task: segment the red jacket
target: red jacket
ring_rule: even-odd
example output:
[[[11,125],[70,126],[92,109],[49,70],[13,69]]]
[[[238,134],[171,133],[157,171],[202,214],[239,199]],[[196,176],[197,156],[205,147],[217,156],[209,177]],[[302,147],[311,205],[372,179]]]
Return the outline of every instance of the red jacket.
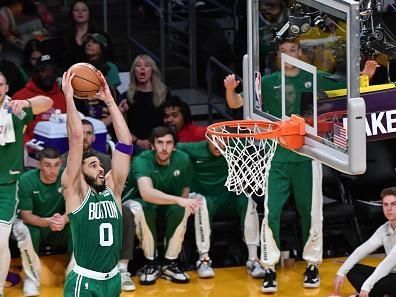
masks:
[[[205,140],[206,127],[202,126],[197,126],[192,123],[189,124],[185,125],[184,125],[180,131],[178,133],[179,142],[196,142]]]
[[[12,98],[16,100],[23,100],[31,98],[35,96],[42,95],[49,97],[54,101],[52,109],[51,109],[44,113],[35,116],[34,120],[29,123],[26,130],[24,137],[24,143],[25,143],[33,138],[33,131],[36,123],[40,121],[44,121],[48,120],[52,112],[56,109],[60,109],[62,113],[66,113],[66,100],[64,95],[56,82],[53,87],[48,93],[38,87],[34,82],[35,81],[30,80],[25,86],[14,94]]]

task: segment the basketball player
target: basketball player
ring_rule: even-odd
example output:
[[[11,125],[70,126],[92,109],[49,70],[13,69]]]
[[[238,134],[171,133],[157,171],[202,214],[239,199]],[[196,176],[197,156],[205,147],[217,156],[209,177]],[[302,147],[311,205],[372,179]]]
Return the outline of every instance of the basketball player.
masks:
[[[187,220],[189,215],[196,212],[201,205],[201,201],[197,199],[189,199],[189,191],[193,172],[188,155],[175,149],[177,137],[173,128],[161,126],[153,129],[150,139],[152,150],[147,150],[139,154],[132,163],[131,171],[128,183],[130,194],[123,198],[124,204],[134,212],[137,229],[137,234],[142,246],[146,262],[140,278],[140,284],[145,285],[153,285],[160,275],[176,283],[189,283],[189,277],[180,266],[178,259],[183,243]],[[164,262],[160,270],[156,260],[157,228],[157,221],[161,222],[165,227],[166,248]]]
[[[67,100],[67,127],[69,143],[69,153],[66,166],[61,181],[74,244],[73,249],[76,265],[68,275],[65,283],[64,296],[70,297],[81,296],[95,296],[112,297],[119,296],[121,280],[117,265],[119,258],[122,238],[121,195],[129,170],[130,156],[132,152],[131,137],[125,121],[117,106],[106,82],[101,72],[101,85],[97,97],[105,102],[111,115],[118,142],[112,156],[112,169],[105,175],[99,159],[91,153],[83,153],[83,130],[82,123],[73,100],[74,92],[71,83],[74,75],[69,71],[63,74],[62,88]]]
[[[61,160],[59,151],[50,147],[46,147],[39,153],[39,168],[29,170],[21,175],[19,182],[18,197],[20,201],[18,207],[20,211],[21,219],[16,219],[13,228],[13,233],[17,240],[20,251],[23,268],[26,276],[23,286],[24,296],[38,296],[40,285],[40,260],[38,255],[40,244],[43,242],[50,245],[64,248],[68,248],[69,255],[72,251],[72,245],[67,215],[65,213],[65,202],[61,192]]]
[[[227,190],[224,185],[227,178],[228,170],[227,162],[218,149],[208,140],[207,141],[184,143],[179,143],[177,148],[185,152],[189,155],[194,171],[194,177],[191,186],[191,191],[203,195],[202,204],[195,216],[195,226],[196,242],[199,253],[199,259],[196,264],[199,277],[204,278],[214,277],[215,274],[211,266],[212,262],[209,257],[211,228],[212,218],[219,215],[230,218],[239,217],[240,224],[248,250],[248,260],[246,264],[248,272],[253,278],[262,278],[264,275],[264,271],[257,257],[257,250],[259,243],[259,222],[255,202],[244,195],[238,195]]]
[[[371,297],[396,296],[396,249],[395,245],[396,237],[396,187],[390,187],[382,190],[380,194],[383,208],[383,213],[388,221],[377,229],[375,233],[364,243],[355,250],[338,270],[334,282],[334,295],[338,295],[342,285],[346,276],[354,288],[359,292],[356,296],[363,297]],[[374,252],[380,247],[384,247],[386,256],[376,268],[358,263],[360,260]]]
[[[8,240],[15,217],[15,213],[18,200],[17,197],[17,182],[23,168],[23,135],[24,127],[33,119],[33,115],[41,113],[46,111],[52,107],[53,101],[49,98],[45,96],[38,96],[24,100],[13,100],[5,94],[9,91],[6,77],[0,71],[0,297],[3,297],[3,293],[4,285],[8,272],[10,261],[9,241]],[[21,114],[23,110],[25,115]]]
[[[280,253],[280,244],[279,235],[281,210],[292,193],[296,203],[296,207],[301,219],[304,246],[303,257],[307,262],[303,286],[307,288],[317,288],[320,284],[318,266],[322,260],[322,203],[323,199],[322,190],[322,164],[317,161],[293,152],[278,145],[275,155],[272,161],[268,177],[267,194],[264,203],[266,214],[262,224],[261,261],[266,271],[261,291],[265,293],[277,292],[275,265],[279,261]],[[292,65],[286,64],[285,68],[286,84],[287,91],[291,94],[286,105],[286,114],[301,114],[301,96],[306,92],[312,92],[312,75],[302,71]],[[277,71],[270,75],[262,76],[262,110],[281,119],[281,72]],[[235,75],[227,75],[224,81],[227,103],[232,108],[237,108],[243,105],[243,99],[241,95],[236,93],[235,88],[241,83],[235,79]],[[278,46],[278,55],[284,53],[295,58],[301,58],[302,52],[298,42],[291,39],[283,39]],[[327,78],[325,73],[318,70],[318,86],[322,91],[341,87],[344,82],[335,82]]]

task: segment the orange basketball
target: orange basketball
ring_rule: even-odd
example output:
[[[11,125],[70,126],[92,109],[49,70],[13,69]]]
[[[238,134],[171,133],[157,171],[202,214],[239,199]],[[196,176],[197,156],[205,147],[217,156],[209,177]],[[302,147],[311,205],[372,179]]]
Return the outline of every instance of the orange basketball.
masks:
[[[71,83],[74,90],[74,97],[81,99],[92,99],[96,98],[96,93],[99,91],[101,83],[100,76],[98,70],[92,65],[88,63],[76,63],[69,68],[75,75],[72,80]]]

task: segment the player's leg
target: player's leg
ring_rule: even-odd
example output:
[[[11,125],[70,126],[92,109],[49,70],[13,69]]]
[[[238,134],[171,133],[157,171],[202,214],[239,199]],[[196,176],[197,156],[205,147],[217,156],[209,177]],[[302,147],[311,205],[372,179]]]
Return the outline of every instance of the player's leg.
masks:
[[[357,263],[359,264],[354,265],[350,271],[348,272],[346,276],[348,280],[357,292],[360,292],[361,288],[363,284],[367,279],[374,271],[375,267],[370,266],[361,264]],[[371,297],[371,293],[370,291],[370,295]]]
[[[237,195],[233,193],[227,193],[224,197],[224,204],[225,210],[230,217],[239,217],[241,228],[248,251],[248,260],[246,264],[248,272],[253,278],[260,278],[264,277],[264,270],[258,258],[257,253],[259,242],[260,231],[258,214],[256,209],[257,205],[252,198],[249,198],[244,195]]]
[[[40,241],[40,228],[33,226],[26,226],[21,219],[17,218],[14,223],[12,231],[17,241],[20,252],[23,267],[26,277],[24,281],[23,288],[24,296],[39,296],[41,263],[38,254],[39,245]]]
[[[4,286],[8,272],[9,268],[10,262],[9,238],[11,231],[13,222],[15,218],[16,207],[17,203],[17,183],[12,183],[14,184],[0,185],[0,247],[0,295],[3,295]]]
[[[320,162],[314,160],[310,161],[298,162],[292,164],[294,167],[292,171],[292,186],[297,210],[300,216],[302,227],[302,236],[305,243],[303,253],[303,258],[307,263],[307,267],[304,279],[304,287],[311,288],[317,288],[320,284],[318,266],[322,261],[322,247],[323,243],[322,228],[322,206],[323,202],[322,185],[322,166]]]
[[[136,199],[132,200],[128,200],[122,204],[131,210],[134,216],[136,228],[136,234],[139,240],[146,259],[146,264],[140,277],[140,284],[145,285],[150,285],[155,284],[157,278],[159,277],[160,273],[158,265],[155,261],[156,245],[157,235],[156,222],[158,207],[141,199]]]
[[[161,214],[164,218],[163,222],[166,224],[165,237],[167,244],[165,255],[165,262],[161,269],[163,276],[175,283],[185,283],[189,282],[189,276],[180,265],[179,258],[183,243],[187,225],[187,220],[190,214],[188,210],[177,205],[169,205],[165,206],[161,206]]]
[[[135,228],[136,230],[134,215],[132,211],[125,205],[122,205],[123,223],[122,246],[121,248],[120,259],[118,263],[118,267],[120,271],[121,277],[121,289],[124,291],[133,291],[137,289],[128,271],[128,265],[129,261],[133,259],[134,242],[135,234]]]
[[[264,217],[262,222],[261,235],[261,262],[265,270],[264,280],[261,289],[261,291],[265,293],[269,293],[277,291],[277,284],[276,279],[275,266],[278,262],[280,257],[280,241],[279,237],[280,227],[280,218],[283,207],[290,195],[290,183],[288,171],[288,163],[278,162],[272,162],[268,177],[267,192],[264,199]]]
[[[197,272],[200,278],[209,278],[214,277],[215,274],[212,268],[212,262],[210,259],[209,255],[211,236],[211,227],[214,209],[214,205],[212,197],[204,197],[200,195],[197,197],[189,197],[191,198],[202,199],[202,204],[199,210],[194,216],[194,223],[196,243],[198,250],[199,254],[199,258],[196,264],[197,268]]]

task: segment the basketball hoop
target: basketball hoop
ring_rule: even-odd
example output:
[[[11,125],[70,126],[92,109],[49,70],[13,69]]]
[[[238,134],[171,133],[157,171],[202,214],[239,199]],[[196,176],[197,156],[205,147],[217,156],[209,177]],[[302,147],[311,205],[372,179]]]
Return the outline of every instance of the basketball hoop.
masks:
[[[265,195],[267,179],[272,159],[275,153],[278,142],[283,146],[289,149],[299,149],[303,144],[305,132],[305,123],[303,118],[293,115],[289,121],[272,122],[260,120],[240,120],[215,123],[207,127],[207,131],[206,136],[224,156],[228,164],[228,176],[225,185],[229,191],[236,192],[238,195],[243,193],[250,198],[253,194],[260,196]]]

